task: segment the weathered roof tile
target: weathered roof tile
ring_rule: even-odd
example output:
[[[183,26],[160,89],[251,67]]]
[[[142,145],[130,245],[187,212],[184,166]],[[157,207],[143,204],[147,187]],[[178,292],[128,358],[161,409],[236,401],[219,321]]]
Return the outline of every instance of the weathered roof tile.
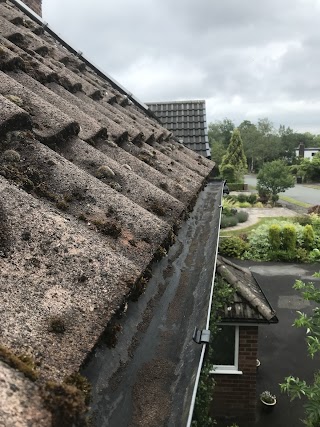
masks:
[[[161,248],[168,246],[172,233],[194,201],[215,164],[203,161],[170,139],[172,134],[147,113],[146,108],[96,68],[76,55],[37,23],[20,11],[16,4],[0,1],[0,130],[2,141],[0,149],[0,260],[2,272],[0,282],[2,341],[16,351],[25,351],[38,358],[40,377],[60,379],[78,369],[119,307],[130,298],[145,271]],[[66,327],[64,335],[50,332],[50,318],[57,315],[62,317]],[[4,372],[0,364],[0,375]]]
[[[7,131],[8,132],[15,130],[27,129],[31,129],[32,127],[30,116],[21,108],[22,104],[21,98],[10,94],[11,95],[4,96],[0,95],[0,112],[1,110],[0,119],[0,135],[4,135]]]
[[[22,108],[32,117],[33,126],[33,130],[35,134],[41,141],[52,142],[70,137],[79,133],[80,128],[78,123],[63,113],[34,93],[11,78],[7,75],[0,71],[0,93],[4,96],[13,96],[20,99]]]

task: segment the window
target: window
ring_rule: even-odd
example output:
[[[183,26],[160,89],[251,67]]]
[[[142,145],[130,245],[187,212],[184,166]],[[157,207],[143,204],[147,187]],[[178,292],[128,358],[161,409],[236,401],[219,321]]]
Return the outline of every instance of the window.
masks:
[[[220,325],[217,333],[214,337],[211,345],[213,350],[212,359],[213,368],[212,373],[219,374],[242,374],[242,372],[238,370],[239,339],[239,326],[227,325]]]

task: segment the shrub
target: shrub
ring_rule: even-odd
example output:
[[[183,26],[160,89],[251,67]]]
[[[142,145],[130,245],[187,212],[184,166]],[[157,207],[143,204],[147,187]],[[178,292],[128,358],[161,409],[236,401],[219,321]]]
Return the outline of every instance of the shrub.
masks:
[[[252,205],[254,205],[257,201],[257,194],[253,193],[252,193],[248,196],[247,197],[247,201]]]
[[[309,258],[308,251],[302,248],[298,248],[295,250],[282,250],[270,251],[269,256],[270,256],[270,260],[274,261],[293,262],[307,262]]]
[[[239,202],[239,207],[244,208],[252,207],[251,206],[249,202],[248,202]]]
[[[318,261],[320,260],[320,250],[316,248],[312,250],[309,255],[309,258],[311,262]]]
[[[235,226],[238,224],[238,220],[237,216],[228,216],[223,214],[221,218],[221,228],[225,228]]]
[[[312,226],[315,233],[315,234],[320,236],[320,216],[316,214],[311,214],[310,217],[312,222]]]
[[[240,182],[228,182],[228,186],[230,191],[240,191],[244,190],[244,183]]]
[[[262,225],[253,230],[250,234],[248,238],[249,248],[245,255],[245,259],[250,259],[260,261],[258,260],[264,261],[268,261],[269,259],[268,253],[271,248],[269,240],[269,224],[262,224]]]
[[[238,212],[237,212],[236,216],[240,224],[241,223],[246,222],[249,216],[249,214],[245,211],[240,211]]]
[[[247,202],[247,195],[242,193],[241,193],[239,194],[238,194],[237,198],[240,203]]]
[[[272,224],[269,229],[269,238],[271,247],[273,251],[276,251],[280,249],[281,243],[281,227],[277,224]]]
[[[290,251],[294,251],[296,247],[297,237],[297,235],[295,227],[293,224],[287,224],[283,226],[282,235],[282,245],[284,249]]]
[[[293,219],[294,222],[299,224],[303,226],[310,224],[311,226],[312,222],[311,217],[308,215],[300,215],[302,216],[298,216]]]
[[[315,237],[313,229],[311,225],[309,224],[308,224],[304,227],[303,232],[303,236],[304,246],[305,248],[310,250],[312,248],[314,241]]]
[[[259,208],[263,208],[264,206],[262,202],[259,201],[255,203],[254,206],[254,207]]]
[[[231,182],[235,181],[236,172],[234,166],[228,163],[219,168],[220,170],[221,176],[222,174],[223,179],[225,179],[229,182]]]
[[[247,248],[247,244],[240,238],[236,236],[230,236],[232,237],[227,237],[220,240],[219,245],[219,250],[221,254],[230,257],[236,258],[240,258],[246,250]]]

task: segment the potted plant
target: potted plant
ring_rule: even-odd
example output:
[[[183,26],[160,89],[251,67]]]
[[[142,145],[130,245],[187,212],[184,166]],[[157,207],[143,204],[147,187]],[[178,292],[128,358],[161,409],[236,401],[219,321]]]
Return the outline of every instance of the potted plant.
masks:
[[[271,412],[276,404],[276,396],[271,394],[270,391],[266,391],[268,390],[264,391],[260,394],[260,400],[263,406],[264,411],[267,412]]]

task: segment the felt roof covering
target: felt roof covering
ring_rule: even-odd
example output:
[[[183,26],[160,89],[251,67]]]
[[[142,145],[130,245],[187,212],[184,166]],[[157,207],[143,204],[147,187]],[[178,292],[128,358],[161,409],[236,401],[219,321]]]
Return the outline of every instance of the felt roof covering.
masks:
[[[206,108],[204,100],[188,100],[186,101],[164,102],[153,102],[147,103],[149,108],[166,128],[173,132],[174,136],[186,146],[197,153],[207,158],[210,158],[211,152],[209,145],[206,118]]]
[[[16,351],[31,354],[40,365],[40,375],[57,381],[79,368],[115,313],[137,288],[150,263],[159,256],[174,238],[173,234],[194,203],[213,167],[213,163],[172,140],[172,134],[112,83],[63,46],[37,22],[26,15],[13,2],[0,0],[0,256],[1,343]],[[65,334],[50,333],[50,321],[59,315],[65,323]]]
[[[223,308],[219,314],[222,322],[253,323],[277,323],[278,321],[276,314],[269,303],[258,283],[249,269],[241,267],[231,261],[219,256],[217,260],[217,274],[222,277],[225,281],[235,289],[232,301]]]

